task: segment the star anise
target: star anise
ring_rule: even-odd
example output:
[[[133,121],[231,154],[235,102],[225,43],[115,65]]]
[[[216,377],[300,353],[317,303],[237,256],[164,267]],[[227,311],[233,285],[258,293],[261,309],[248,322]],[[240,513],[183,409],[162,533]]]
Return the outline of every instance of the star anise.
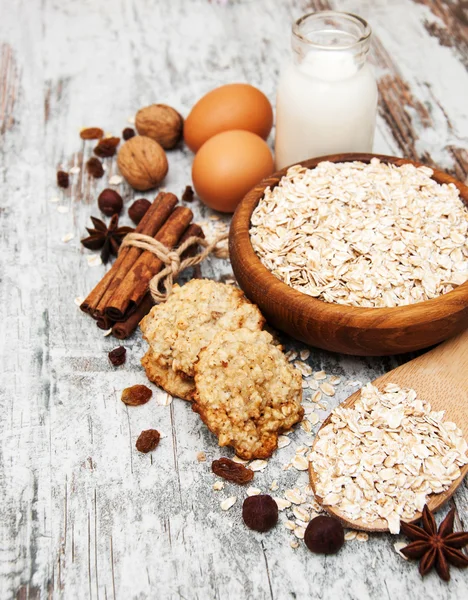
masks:
[[[413,541],[400,551],[409,559],[420,559],[419,570],[421,575],[427,574],[434,566],[439,576],[446,581],[450,581],[449,563],[460,568],[468,567],[468,557],[460,551],[468,542],[468,532],[461,532],[453,533],[455,509],[453,507],[440,525],[438,531],[435,519],[429,508],[425,504],[422,515],[422,528],[408,523],[401,522],[401,531]]]
[[[126,226],[118,227],[119,216],[115,213],[112,217],[108,226],[101,220],[92,216],[91,218],[94,228],[86,228],[90,235],[80,241],[87,248],[93,250],[101,249],[101,259],[105,265],[108,261],[111,254],[116,255],[124,237],[135,229]]]

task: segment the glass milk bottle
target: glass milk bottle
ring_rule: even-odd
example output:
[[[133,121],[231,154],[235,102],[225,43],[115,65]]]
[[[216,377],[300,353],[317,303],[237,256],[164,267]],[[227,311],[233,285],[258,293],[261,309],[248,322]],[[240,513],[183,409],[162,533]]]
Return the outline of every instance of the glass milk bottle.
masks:
[[[355,15],[331,11],[306,14],[294,23],[292,30],[293,60],[283,68],[277,91],[275,152],[277,169],[281,168],[303,160],[328,154],[350,152],[372,152],[378,96],[376,81],[367,60],[372,31],[366,21]]]

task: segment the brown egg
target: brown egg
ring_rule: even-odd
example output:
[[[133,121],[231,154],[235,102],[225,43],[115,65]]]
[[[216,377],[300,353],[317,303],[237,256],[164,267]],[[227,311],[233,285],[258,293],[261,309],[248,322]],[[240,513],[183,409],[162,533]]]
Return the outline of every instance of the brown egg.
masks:
[[[192,168],[192,178],[195,189],[200,198],[207,206],[222,212],[232,213],[245,194],[265,177],[272,173],[274,165],[271,151],[265,141],[253,133],[246,131],[235,130],[220,133],[209,139],[200,149],[195,157]]]
[[[266,140],[271,130],[273,122],[273,114],[271,105],[268,99],[260,90],[248,84],[238,83],[225,85],[213,90],[201,98],[192,109],[184,123],[184,139],[189,148],[195,152],[211,137],[223,131],[234,130],[246,130],[256,134]]]

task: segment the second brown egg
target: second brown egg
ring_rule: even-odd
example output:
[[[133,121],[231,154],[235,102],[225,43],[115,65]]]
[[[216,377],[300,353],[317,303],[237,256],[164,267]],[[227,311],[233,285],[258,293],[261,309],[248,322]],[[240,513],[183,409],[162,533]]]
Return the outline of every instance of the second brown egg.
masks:
[[[257,135],[247,131],[226,131],[218,134],[209,139],[200,149],[195,157],[192,168],[192,178],[195,189],[202,201],[208,206],[221,212],[232,213],[245,195],[249,191],[265,177],[272,173],[274,165],[272,153],[265,141]]]

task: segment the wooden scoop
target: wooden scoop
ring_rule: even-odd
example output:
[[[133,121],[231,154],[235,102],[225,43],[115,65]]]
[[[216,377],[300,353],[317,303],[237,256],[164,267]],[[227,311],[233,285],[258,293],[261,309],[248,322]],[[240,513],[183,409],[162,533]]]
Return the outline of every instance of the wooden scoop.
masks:
[[[415,389],[419,398],[429,401],[433,410],[445,410],[444,420],[452,421],[462,430],[464,437],[468,442],[468,329],[432,350],[376,379],[373,384],[381,390],[389,383],[394,383],[402,387]],[[354,529],[378,532],[389,531],[385,520],[377,520],[370,524],[359,520],[352,521],[346,518],[332,506],[322,506],[326,511],[340,520],[344,525]],[[461,475],[446,492],[428,496],[428,507],[434,511],[441,507],[453,494],[461,483],[468,470],[468,464],[461,468]],[[349,408],[357,401],[361,393],[359,389],[340,405]],[[317,476],[310,462],[309,469],[310,480],[315,494]],[[329,416],[321,426],[325,426],[331,421]],[[316,495],[317,500],[321,505],[323,499]],[[419,512],[415,517],[414,522],[421,516]]]

